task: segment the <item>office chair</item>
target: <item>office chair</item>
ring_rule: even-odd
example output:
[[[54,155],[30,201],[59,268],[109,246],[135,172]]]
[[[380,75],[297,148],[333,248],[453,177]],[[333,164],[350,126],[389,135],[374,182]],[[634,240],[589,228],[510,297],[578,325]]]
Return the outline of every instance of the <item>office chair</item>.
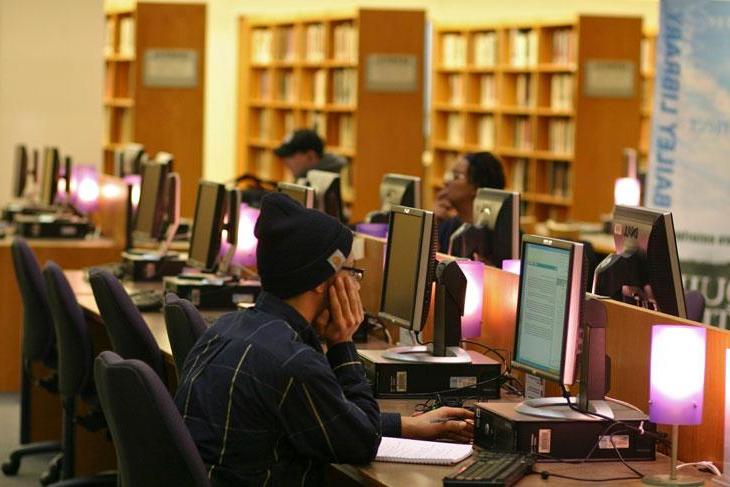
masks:
[[[101,404],[107,418],[116,449],[117,461],[122,487],[145,486],[210,487],[205,466],[189,432],[167,390],[157,374],[146,364],[138,360],[123,360],[114,352],[104,351],[96,359],[94,365],[94,376]]]
[[[91,269],[89,276],[89,280],[95,299],[108,334],[114,351],[122,357],[128,359],[138,359],[148,364],[159,376],[163,383],[167,385],[166,371],[162,354],[147,324],[118,279],[108,271],[104,269]]]
[[[58,394],[57,357],[55,338],[45,285],[38,262],[32,250],[24,239],[16,238],[11,245],[11,251],[15,274],[23,305],[23,335],[21,357],[20,426],[20,447],[12,451],[7,461],[2,464],[2,470],[5,475],[10,476],[17,474],[23,457],[36,454],[61,452],[61,443],[54,441],[49,441],[30,443],[31,386],[39,386],[54,394]],[[62,457],[58,454],[49,465],[48,469],[41,477],[42,483],[47,484],[56,481],[60,473]],[[52,371],[51,376],[44,378],[33,378],[32,367],[34,363],[41,363]]]
[[[62,399],[63,413],[63,434],[62,445],[63,457],[61,477],[63,486],[98,485],[116,485],[116,474],[107,474],[70,480],[74,477],[75,455],[76,422],[91,431],[96,431],[106,426],[99,405],[93,381],[93,349],[85,317],[62,270],[56,263],[51,261],[45,267],[43,273],[48,292],[49,304],[57,339],[58,354],[59,390]],[[82,418],[76,418],[76,407],[77,397],[89,405],[90,412]]]
[[[188,354],[197,340],[207,329],[206,323],[200,313],[190,301],[179,298],[175,293],[168,293],[165,298],[165,303],[164,311],[166,327],[176,367],[178,380],[183,370],[183,365]]]
[[[689,290],[685,292],[685,299],[687,319],[698,322],[702,322],[704,316],[705,304],[705,297],[697,290]]]

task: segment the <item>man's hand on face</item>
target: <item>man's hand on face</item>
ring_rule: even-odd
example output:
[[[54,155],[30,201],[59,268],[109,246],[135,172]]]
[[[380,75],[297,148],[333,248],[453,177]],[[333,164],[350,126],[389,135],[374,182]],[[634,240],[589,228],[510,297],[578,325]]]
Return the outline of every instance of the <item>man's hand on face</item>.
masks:
[[[329,296],[329,307],[322,312],[315,320],[314,325],[320,335],[324,337],[330,347],[338,343],[351,341],[353,335],[365,317],[359,293],[359,285],[349,275],[337,275],[333,283],[328,290]]]

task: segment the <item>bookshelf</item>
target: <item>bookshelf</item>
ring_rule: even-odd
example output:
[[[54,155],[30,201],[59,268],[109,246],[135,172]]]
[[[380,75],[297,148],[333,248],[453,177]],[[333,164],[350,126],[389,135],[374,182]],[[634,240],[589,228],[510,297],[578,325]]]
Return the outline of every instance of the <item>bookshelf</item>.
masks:
[[[345,157],[349,163],[343,172],[343,198],[350,208],[352,221],[362,220],[366,213],[379,207],[378,187],[383,174],[391,171],[421,176],[424,145],[423,128],[423,64],[425,16],[423,11],[360,9],[353,12],[333,15],[268,19],[241,17],[239,23],[239,76],[237,150],[236,159],[239,173],[251,173],[268,180],[290,180],[291,175],[273,153],[285,135],[295,128],[314,127],[326,141],[326,151]],[[406,89],[372,87],[368,85],[367,65],[379,55],[404,55],[415,62],[415,83]]]
[[[523,215],[534,216],[539,222],[546,219],[598,221],[601,214],[610,212],[613,205],[613,182],[622,172],[622,148],[638,145],[640,103],[639,62],[641,20],[636,18],[580,16],[570,21],[544,23],[454,26],[436,26],[433,33],[430,147],[432,155],[426,174],[426,201],[428,205],[443,184],[443,174],[462,153],[488,150],[498,155],[504,163],[508,188],[522,193]],[[633,66],[633,91],[620,97],[586,95],[585,87],[587,63],[601,61],[625,60]]]
[[[141,142],[152,156],[159,151],[171,152],[175,157],[174,170],[180,173],[182,186],[181,211],[184,216],[193,216],[196,185],[202,174],[203,100],[204,93],[205,35],[206,6],[201,4],[189,4],[138,2],[129,7],[110,8],[105,11],[105,35],[104,52],[105,64],[103,104],[105,126],[103,145],[104,172],[112,173],[114,152],[120,145],[130,142]],[[152,50],[163,50],[167,53],[193,53],[197,58],[194,76],[195,82],[188,86],[175,86],[175,82],[151,83],[145,81],[145,56],[155,54]],[[176,66],[157,62],[157,74],[174,71]]]
[[[642,99],[639,148],[639,171],[645,174],[648,170],[649,151],[651,143],[651,119],[653,107],[653,96],[655,77],[656,42],[657,34],[655,30],[646,30],[643,34],[641,46],[641,67]]]

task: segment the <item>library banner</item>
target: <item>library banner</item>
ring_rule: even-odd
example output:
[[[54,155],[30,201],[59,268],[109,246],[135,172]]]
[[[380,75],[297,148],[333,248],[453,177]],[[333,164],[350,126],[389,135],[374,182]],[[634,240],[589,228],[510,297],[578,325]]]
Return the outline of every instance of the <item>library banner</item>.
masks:
[[[730,0],[662,0],[657,48],[649,173],[645,204],[650,207],[672,209],[685,289],[698,289],[706,298],[705,322],[724,328],[730,328],[730,188]]]

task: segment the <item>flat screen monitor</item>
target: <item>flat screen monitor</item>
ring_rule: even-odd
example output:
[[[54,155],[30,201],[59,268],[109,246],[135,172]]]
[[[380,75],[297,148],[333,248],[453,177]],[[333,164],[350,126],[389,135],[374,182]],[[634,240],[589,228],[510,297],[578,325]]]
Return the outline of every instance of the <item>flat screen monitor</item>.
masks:
[[[167,177],[170,171],[169,164],[149,161],[142,164],[141,181],[139,202],[135,216],[133,230],[133,239],[154,240],[160,240],[163,235],[163,231],[166,202],[165,194]]]
[[[340,174],[318,170],[310,170],[307,174],[307,180],[309,185],[315,189],[315,208],[342,221],[343,220]]]
[[[18,144],[15,149],[14,171],[12,185],[12,193],[14,198],[22,198],[25,191],[26,183],[29,172],[29,168],[28,151],[26,146],[22,144]]]
[[[380,187],[381,212],[389,212],[392,207],[397,206],[402,206],[416,208],[421,208],[421,182],[420,177],[392,173],[384,174]]]
[[[224,185],[206,181],[201,181],[198,187],[193,225],[189,251],[188,265],[204,272],[210,272],[214,271],[221,243],[221,235],[223,227],[223,219],[225,211],[225,199],[226,193]]]
[[[597,266],[594,276],[593,293],[683,318],[687,316],[672,214],[670,211],[617,205],[614,209],[612,224],[615,248],[615,253],[608,256]]]
[[[517,317],[512,365],[529,373],[567,385],[573,384],[575,377],[581,314],[584,299],[583,274],[583,244],[530,235],[526,235],[522,242],[522,266],[519,283]]]
[[[114,175],[121,178],[133,174],[141,174],[142,166],[146,159],[146,155],[142,144],[133,143],[129,143],[120,148],[115,151],[115,156]]]
[[[60,172],[60,155],[57,147],[48,147],[44,149],[40,180],[40,203],[49,206],[54,204],[58,188],[58,183]]]
[[[473,205],[473,224],[466,224],[459,228],[450,238],[449,253],[454,256],[478,260],[495,267],[501,268],[503,260],[519,259],[520,239],[519,234],[520,193],[488,188],[480,188],[477,192]]]
[[[277,191],[286,194],[306,208],[314,208],[315,192],[314,188],[303,185],[283,182],[279,182],[277,185]]]
[[[385,321],[415,332],[420,332],[428,314],[435,265],[434,224],[432,212],[418,209],[403,207],[394,207],[391,212],[386,252],[379,317]]]

